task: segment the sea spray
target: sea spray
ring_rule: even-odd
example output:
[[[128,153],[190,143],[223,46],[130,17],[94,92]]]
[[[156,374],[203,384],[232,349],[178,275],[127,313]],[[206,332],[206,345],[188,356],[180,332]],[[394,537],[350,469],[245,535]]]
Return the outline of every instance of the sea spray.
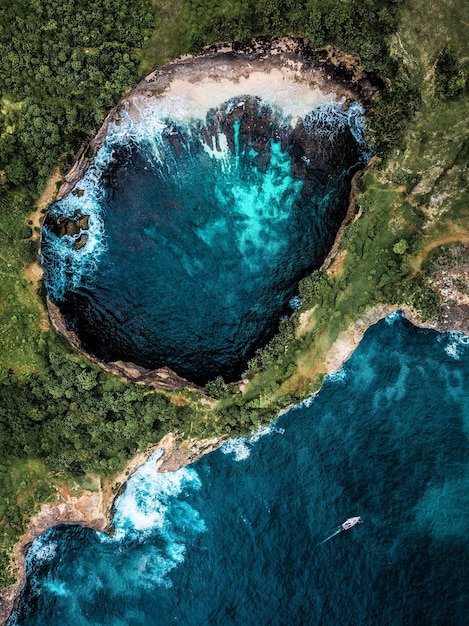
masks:
[[[447,355],[455,360],[459,360],[461,354],[464,353],[464,349],[469,345],[469,337],[460,332],[454,331],[450,331],[452,332],[445,333],[440,336],[439,341],[444,345],[444,349]]]
[[[151,585],[156,583],[167,585],[171,584],[167,576],[170,571],[184,560],[185,552],[185,542],[191,537],[206,530],[203,519],[195,508],[182,500],[181,495],[201,488],[201,482],[194,468],[183,468],[173,473],[156,473],[156,462],[163,451],[157,451],[128,479],[124,492],[115,501],[113,523],[115,531],[111,539],[101,534],[102,541],[123,544],[129,541],[143,543],[147,537],[157,535],[158,539],[157,546],[146,552],[145,563],[138,566],[141,570],[141,576]]]
[[[113,539],[119,540],[134,533],[141,537],[141,531],[163,530],[168,521],[172,521],[171,512],[171,507],[183,492],[200,489],[201,483],[196,471],[193,467],[186,467],[174,472],[160,473],[156,472],[156,462],[163,452],[157,449],[148,459],[127,481],[124,492],[117,498],[114,507],[114,514],[113,523],[115,530]],[[186,511],[188,520],[190,516],[195,525],[200,531],[204,531],[203,520],[199,519],[199,512],[195,511]]]
[[[284,435],[285,429],[278,426],[275,422],[270,425],[262,428],[251,434],[250,437],[242,437],[230,439],[223,444],[220,449],[223,454],[230,455],[237,461],[242,461],[249,458],[252,446],[258,442],[260,438],[277,434]]]

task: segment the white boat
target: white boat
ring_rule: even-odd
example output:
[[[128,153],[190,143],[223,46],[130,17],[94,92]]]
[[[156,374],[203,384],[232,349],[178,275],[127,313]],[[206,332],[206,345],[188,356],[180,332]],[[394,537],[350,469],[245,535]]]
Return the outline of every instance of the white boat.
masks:
[[[358,524],[363,522],[362,518],[358,516],[359,517],[352,517],[347,519],[341,526],[342,530],[347,530]]]

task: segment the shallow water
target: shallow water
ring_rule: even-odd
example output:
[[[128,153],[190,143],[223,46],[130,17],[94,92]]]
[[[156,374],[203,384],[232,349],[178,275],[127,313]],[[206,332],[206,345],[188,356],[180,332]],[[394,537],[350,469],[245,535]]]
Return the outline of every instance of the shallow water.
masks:
[[[457,333],[441,335],[414,327],[399,315],[392,315],[369,330],[351,358],[338,373],[328,378],[319,393],[249,440],[233,440],[189,467],[171,474],[155,474],[153,458],[134,475],[116,505],[116,533],[113,538],[78,527],[56,527],[34,542],[28,557],[28,580],[16,615],[10,625],[149,625],[264,624],[459,625],[466,623],[469,607],[467,579],[469,479],[468,450],[469,422],[469,341]],[[322,543],[346,518],[360,514],[365,522]]]
[[[329,103],[312,110],[301,124],[305,130],[294,135],[289,118],[266,103],[239,97],[210,112],[205,120],[178,122],[162,117],[158,109],[138,124],[124,123],[109,130],[108,139],[78,188],[85,192],[80,197],[72,194],[52,207],[50,216],[72,216],[76,210],[91,217],[86,246],[76,251],[72,237],[57,237],[47,225],[43,230],[42,257],[49,296],[60,307],[69,328],[76,332],[86,350],[106,361],[122,359],[153,369],[167,364],[180,375],[201,384],[222,374],[227,380],[238,380],[256,348],[264,346],[277,330],[281,316],[290,313],[289,304],[301,277],[323,262],[346,211],[351,174],[367,159],[360,106],[352,105],[345,113],[338,104]],[[314,157],[298,156],[305,147],[298,142],[310,136],[314,138]]]

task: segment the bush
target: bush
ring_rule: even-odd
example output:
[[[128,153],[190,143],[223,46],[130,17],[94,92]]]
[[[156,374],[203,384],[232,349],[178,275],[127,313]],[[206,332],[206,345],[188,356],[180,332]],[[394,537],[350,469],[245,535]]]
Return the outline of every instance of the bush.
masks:
[[[458,58],[459,56],[457,51],[451,44],[446,46],[438,56],[435,67],[435,93],[437,97],[443,100],[447,100],[454,99],[461,96],[467,92],[467,75]]]
[[[215,399],[220,399],[229,395],[230,393],[228,385],[224,381],[223,377],[219,376],[212,381],[209,381],[205,386],[205,392],[210,396]]]
[[[403,255],[409,247],[407,242],[405,239],[401,239],[396,243],[394,244],[392,249],[394,253],[398,254],[399,255]]]

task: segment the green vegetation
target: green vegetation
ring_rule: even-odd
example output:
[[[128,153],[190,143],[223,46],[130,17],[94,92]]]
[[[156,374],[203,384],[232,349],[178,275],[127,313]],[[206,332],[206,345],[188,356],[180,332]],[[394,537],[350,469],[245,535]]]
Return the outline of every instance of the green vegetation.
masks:
[[[130,386],[75,357],[64,352],[62,341],[48,332],[40,340],[40,350],[41,366],[35,374],[19,377],[12,371],[4,374],[0,391],[1,438],[8,442],[10,453],[17,457],[25,456],[43,459],[51,470],[79,475],[85,471],[109,473],[117,471],[127,459],[137,451],[138,447],[145,448],[148,442],[158,440],[161,436],[161,425],[166,422],[169,428],[175,428],[179,422],[177,407],[161,394],[151,394],[146,397],[144,387]]]
[[[250,38],[252,34],[281,36],[290,33],[308,36],[313,47],[321,47],[331,43],[343,50],[358,54],[365,69],[381,71],[388,66],[389,59],[386,46],[386,36],[393,32],[396,24],[397,12],[397,4],[388,1],[368,2],[353,0],[346,2],[337,2],[333,0],[286,0],[282,2],[275,0],[252,0],[232,2],[228,0],[185,0],[183,3],[188,27],[186,32],[193,51],[197,52],[204,45],[221,41],[244,41]]]
[[[7,182],[34,192],[42,187],[60,158],[67,168],[75,151],[87,140],[107,110],[117,102],[120,96],[138,77],[139,51],[155,25],[156,14],[147,0],[120,2],[104,0],[90,8],[88,3],[67,1],[60,3],[49,1],[18,0],[12,3],[6,3],[0,10],[0,72],[2,76],[3,114],[0,127],[0,151],[2,162],[1,169]]]
[[[26,194],[21,194],[17,191],[5,191],[0,188],[0,332],[1,368],[14,368],[18,373],[35,371],[39,366],[36,345],[40,335],[39,326],[40,313],[37,300],[32,297],[23,271],[24,267],[37,259],[38,245],[29,240],[30,229],[25,222],[26,217],[31,210],[31,203]]]
[[[23,531],[27,520],[42,502],[55,500],[56,486],[73,478],[93,485],[93,475],[114,475],[130,456],[174,430],[186,438],[230,435],[247,432],[273,418],[279,410],[318,389],[325,374],[324,358],[336,338],[375,304],[412,305],[426,320],[438,314],[441,305],[433,277],[443,266],[440,257],[452,260],[446,246],[468,243],[467,187],[468,145],[468,10],[464,2],[368,0],[247,0],[175,0],[170,3],[147,0],[104,0],[100,2],[17,0],[0,8],[0,304],[0,586],[12,582],[7,566],[11,547]],[[387,85],[371,105],[369,137],[380,159],[356,181],[355,217],[345,228],[336,257],[327,270],[315,272],[301,282],[302,309],[281,323],[278,335],[250,361],[244,392],[216,378],[205,390],[217,402],[209,403],[189,392],[162,393],[120,381],[87,362],[52,332],[46,323],[43,285],[36,293],[28,269],[37,258],[38,241],[32,241],[30,215],[56,166],[64,174],[118,99],[150,69],[179,54],[198,51],[204,45],[227,40],[245,41],[253,35],[292,35],[309,38],[313,46],[333,45],[359,58],[364,69],[381,75]]]

